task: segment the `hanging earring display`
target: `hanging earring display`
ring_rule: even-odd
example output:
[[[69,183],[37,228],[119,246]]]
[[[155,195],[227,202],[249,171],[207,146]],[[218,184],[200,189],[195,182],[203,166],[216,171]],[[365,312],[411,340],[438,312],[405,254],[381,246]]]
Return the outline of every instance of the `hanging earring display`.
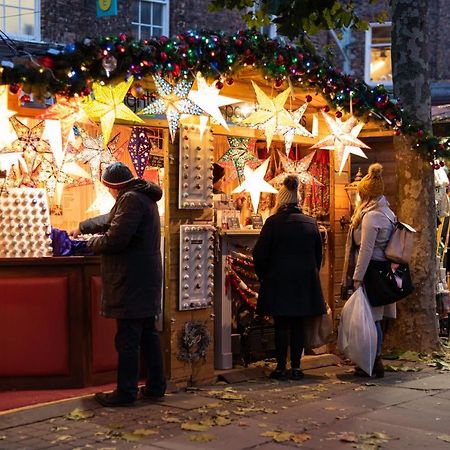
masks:
[[[215,228],[210,225],[180,225],[180,273],[179,310],[188,310],[205,308],[212,305],[214,290],[214,234]]]
[[[180,136],[180,159],[179,182],[179,209],[196,209],[211,208],[213,204],[212,166],[213,162],[213,135],[210,129],[201,134],[199,125],[182,125]]]
[[[52,256],[52,251],[51,230],[49,208],[47,197],[44,189],[26,188],[10,188],[0,195],[0,210],[2,213],[0,216],[0,257],[24,258],[25,257],[48,257]]]

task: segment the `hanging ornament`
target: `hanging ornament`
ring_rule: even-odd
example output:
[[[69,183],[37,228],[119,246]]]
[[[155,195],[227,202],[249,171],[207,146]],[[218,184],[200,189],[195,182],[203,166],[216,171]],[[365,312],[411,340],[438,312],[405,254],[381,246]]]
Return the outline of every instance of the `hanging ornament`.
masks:
[[[282,184],[285,178],[289,175],[296,175],[301,183],[310,185],[314,184],[319,185],[323,184],[313,177],[308,171],[316,152],[314,151],[308,155],[301,159],[297,161],[292,161],[285,155],[279,152],[280,159],[283,167],[284,172],[273,178],[270,182],[271,184],[276,186]]]
[[[117,68],[117,60],[113,55],[109,54],[108,54],[103,57],[102,62],[102,66],[104,69],[108,78],[109,78],[110,74]]]
[[[115,199],[114,198],[106,187],[99,181],[95,181],[94,184],[95,198],[92,204],[87,208],[86,212],[89,213],[93,212],[96,213],[105,214],[109,212],[115,203]]]
[[[249,150],[253,151],[256,143],[256,139],[233,137],[227,136],[229,148],[218,161],[223,167],[231,167],[235,169],[232,175],[228,181],[234,180],[237,174],[239,182],[242,182],[244,175],[244,168],[247,163],[252,167],[256,167],[261,161]]]
[[[279,127],[284,127],[299,128],[298,124],[296,124],[288,111],[284,107],[291,90],[292,89],[288,88],[273,99],[269,98],[252,80],[252,84],[256,94],[258,105],[258,109],[240,123],[246,124],[263,130],[266,137],[267,147],[270,148],[273,137]]]
[[[123,103],[124,98],[133,82],[133,77],[130,77],[128,81],[124,81],[113,87],[109,85],[105,86],[98,83],[93,83],[93,91],[95,100],[90,100],[83,104],[83,108],[91,118],[95,120],[100,119],[101,127],[103,135],[103,142],[105,147],[107,146],[115,120],[120,119],[133,122],[143,123],[143,121]]]
[[[92,122],[83,108],[82,108],[80,99],[76,97],[66,98],[68,97],[56,95],[56,102],[42,113],[36,117],[43,120],[48,119],[55,120],[59,120],[61,125],[62,145],[63,150],[66,149],[69,137],[73,130],[73,126],[75,122],[80,123],[87,123]]]
[[[101,172],[103,168],[117,161],[115,155],[120,134],[115,135],[108,143],[105,150],[103,144],[104,138],[101,134],[95,137],[90,136],[84,129],[77,127],[77,131],[82,139],[83,149],[75,154],[67,161],[70,162],[76,161],[84,164],[88,164],[91,172],[91,178],[94,182],[100,179]]]
[[[307,102],[291,114],[292,119],[297,126],[298,127],[279,126],[275,133],[283,135],[285,144],[285,149],[286,155],[289,155],[290,150],[293,142],[294,136],[298,135],[313,138],[314,136],[304,127],[300,123],[303,116],[308,105]]]
[[[197,90],[192,90],[189,92],[188,99],[190,100],[205,112],[211,116],[214,120],[229,131],[229,128],[219,108],[228,105],[241,102],[241,100],[229,97],[221,96],[220,91],[217,87],[217,82],[213,82],[210,86],[199,72],[197,74],[196,80],[197,82]]]
[[[255,170],[252,170],[247,164],[244,168],[244,175],[245,179],[243,183],[231,192],[234,193],[249,192],[250,194],[253,210],[255,214],[258,210],[261,192],[276,193],[279,191],[265,181],[264,177],[266,173],[269,162],[269,157]]]
[[[132,160],[134,167],[139,178],[141,178],[147,166],[149,161],[150,153],[152,147],[152,143],[147,133],[147,129],[143,127],[133,127],[128,145],[128,151]]]
[[[179,124],[181,114],[200,115],[204,112],[200,107],[194,104],[188,97],[193,81],[182,80],[175,84],[170,83],[158,75],[154,75],[153,78],[159,97],[153,102],[142,110],[137,113],[140,115],[146,115],[165,114],[169,125],[169,130],[172,142],[174,142],[175,134]]]
[[[341,174],[343,169],[345,166],[349,154],[354,154],[362,157],[367,158],[362,149],[371,149],[367,145],[357,138],[364,124],[358,124],[357,119],[353,116],[343,122],[341,120],[332,118],[331,116],[322,111],[323,116],[329,129],[330,134],[311,147],[314,149],[321,149],[334,150],[336,167],[339,167],[339,174]]]

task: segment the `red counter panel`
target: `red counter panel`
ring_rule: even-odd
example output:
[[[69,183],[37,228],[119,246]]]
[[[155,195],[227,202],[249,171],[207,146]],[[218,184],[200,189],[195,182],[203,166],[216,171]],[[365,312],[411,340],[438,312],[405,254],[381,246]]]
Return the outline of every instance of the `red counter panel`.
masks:
[[[100,315],[101,297],[101,279],[98,275],[90,278],[91,296],[91,307],[92,341],[92,371],[94,374],[113,370],[117,367],[117,354],[115,350],[114,341],[116,330],[116,320],[106,318]]]
[[[68,308],[68,278],[63,276],[53,277],[14,277],[0,278],[0,373],[4,376],[34,376],[67,375],[69,371],[69,331]]]

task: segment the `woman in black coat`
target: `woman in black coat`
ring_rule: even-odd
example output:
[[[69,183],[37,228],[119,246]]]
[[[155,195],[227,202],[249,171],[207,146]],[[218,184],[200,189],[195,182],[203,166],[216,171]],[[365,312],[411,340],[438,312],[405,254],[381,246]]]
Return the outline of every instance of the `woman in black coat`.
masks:
[[[273,316],[275,327],[275,339],[277,367],[271,374],[271,378],[282,379],[287,378],[286,369],[287,350],[290,339],[291,367],[291,379],[300,379],[304,376],[300,369],[300,362],[304,342],[302,322],[305,318],[325,314],[326,308],[322,292],[319,273],[322,259],[322,241],[315,219],[304,215],[299,207],[298,178],[294,176],[287,176],[278,194],[276,213],[266,220],[253,252],[256,273],[261,283],[256,311],[261,315]]]
[[[102,181],[116,199],[115,203],[109,214],[100,216],[80,222],[78,230],[72,230],[71,235],[101,233],[88,240],[87,247],[101,256],[102,296],[101,312],[105,317],[116,319],[117,327],[115,342],[118,358],[117,390],[110,394],[98,393],[95,397],[98,402],[105,406],[120,406],[134,403],[138,394],[139,360],[141,347],[148,370],[148,376],[143,396],[152,399],[159,399],[164,395],[166,387],[159,335],[155,328],[155,317],[161,310],[162,278],[160,219],[156,202],[162,197],[162,189],[155,184],[139,179],[135,179],[127,166],[118,162],[107,167],[102,174]]]

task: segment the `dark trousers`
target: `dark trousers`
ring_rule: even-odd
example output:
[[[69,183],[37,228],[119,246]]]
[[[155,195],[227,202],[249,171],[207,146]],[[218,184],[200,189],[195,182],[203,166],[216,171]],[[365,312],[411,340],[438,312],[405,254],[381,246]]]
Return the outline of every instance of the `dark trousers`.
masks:
[[[155,328],[155,318],[134,319],[117,319],[117,332],[115,338],[115,344],[118,356],[117,391],[121,395],[126,399],[136,399],[138,392],[138,385],[140,369],[140,358],[142,350],[143,361],[147,368],[147,373],[146,386],[148,393],[156,396],[160,396],[164,395],[166,387],[159,333]]]
[[[277,369],[285,370],[287,357],[288,346],[290,346],[291,368],[300,368],[300,361],[304,345],[303,325],[302,318],[294,317],[274,316],[275,336],[275,346],[277,365]]]

